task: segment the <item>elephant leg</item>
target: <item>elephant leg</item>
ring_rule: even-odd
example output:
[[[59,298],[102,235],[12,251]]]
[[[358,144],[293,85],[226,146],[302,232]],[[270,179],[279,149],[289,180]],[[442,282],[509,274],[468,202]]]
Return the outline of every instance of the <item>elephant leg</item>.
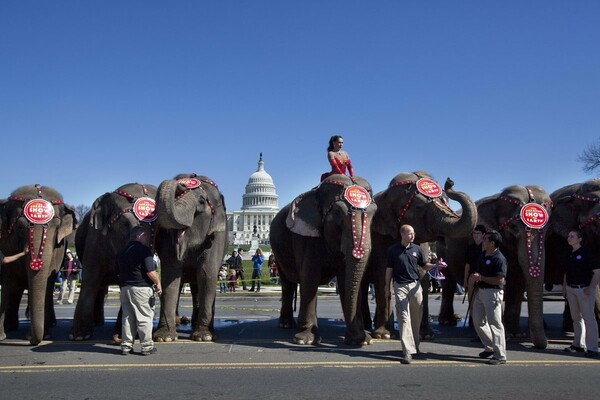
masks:
[[[192,335],[192,340],[199,341],[212,341],[216,339],[214,328],[214,307],[216,296],[218,271],[221,264],[222,253],[214,246],[208,250],[205,258],[205,262],[202,267],[196,270],[196,282],[198,286],[197,305],[197,309],[193,314],[198,317],[194,318],[194,331]],[[225,237],[226,233],[222,231],[222,237],[215,235],[215,243],[225,243],[226,239]]]
[[[311,285],[302,285],[301,283],[300,288],[301,295],[300,296],[300,308],[298,318],[298,323],[300,331],[294,335],[294,341],[296,344],[305,345],[317,344],[321,342],[321,338],[319,334],[316,315],[317,291],[317,286]]]
[[[279,321],[279,328],[288,329],[296,327],[296,323],[294,319],[293,310],[293,303],[294,297],[297,293],[297,287],[298,285],[287,280],[284,275],[280,275],[280,281],[282,292],[281,305]]]
[[[5,317],[3,325],[2,325],[5,332],[17,331],[19,326],[19,318],[18,313],[20,305],[24,290],[19,288],[15,290],[9,291],[7,287],[6,293],[6,297],[3,301],[3,303],[6,303],[4,313]],[[3,286],[3,292],[5,290]]]
[[[168,267],[166,262],[162,262],[162,280],[163,292],[161,296],[161,302],[159,323],[153,335],[153,339],[158,342],[169,342],[177,340],[176,321],[176,310],[181,278],[182,267],[180,265]]]
[[[421,279],[420,282],[423,294],[422,309],[422,313],[419,334],[421,340],[432,340],[435,338],[435,334],[431,328],[429,320],[429,292],[430,278],[429,274],[425,274]]]
[[[454,308],[453,304],[456,288],[457,282],[455,278],[451,274],[447,274],[445,279],[442,283],[442,289],[440,311],[438,318],[439,325],[456,326],[458,322],[458,316],[454,312]]]
[[[525,289],[524,283],[524,279],[513,279],[506,285],[505,294],[505,308],[503,321],[508,338],[512,338],[524,337],[525,333],[520,328],[520,324],[521,306],[523,301]]]
[[[113,344],[120,345],[122,341],[122,326],[123,321],[122,320],[123,312],[122,307],[120,307],[118,313],[112,336],[113,340]]]
[[[394,330],[393,326],[394,322],[393,314],[390,307],[391,303],[391,295],[390,286],[385,281],[385,271],[381,271],[374,276],[375,288],[376,306],[374,323],[375,321],[375,328],[373,332],[373,338],[380,339],[390,339]]]
[[[94,285],[90,285],[88,281],[85,285],[82,286],[76,307],[74,317],[73,324],[69,338],[77,341],[84,340],[88,340],[92,337],[93,333],[94,324],[97,323],[95,311],[97,306],[97,301],[100,297],[102,301],[101,305],[103,309],[103,303],[104,297],[102,292],[102,288],[98,288]]]
[[[360,294],[359,296],[360,306],[358,307],[359,313],[358,317],[362,322],[363,329],[369,331],[373,330],[373,322],[370,311],[368,298],[369,296],[369,288],[370,284],[367,279],[362,281]]]

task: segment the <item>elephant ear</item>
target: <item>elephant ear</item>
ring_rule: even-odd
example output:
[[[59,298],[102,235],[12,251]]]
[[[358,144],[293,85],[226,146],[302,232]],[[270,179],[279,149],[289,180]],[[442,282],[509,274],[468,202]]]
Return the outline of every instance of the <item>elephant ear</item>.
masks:
[[[61,220],[60,226],[58,230],[57,240],[57,244],[61,243],[61,241],[73,232],[76,228],[77,222],[75,208],[70,205],[64,204],[64,215],[62,215]]]
[[[97,230],[103,231],[104,225],[105,224],[102,205],[104,201],[111,193],[107,192],[96,199],[92,206],[90,213],[90,223],[93,228]]]
[[[211,235],[217,232],[225,232],[227,228],[226,223],[226,211],[223,194],[219,193],[218,198],[219,202],[215,206],[216,210],[211,220],[210,226],[209,228],[208,235]]]
[[[478,215],[478,224],[484,225],[487,230],[497,230],[500,224],[497,214],[496,209],[496,203],[498,200],[498,194],[486,197],[477,201],[476,203]]]
[[[388,189],[375,195],[374,200],[378,207],[372,222],[372,230],[380,235],[389,236],[397,240],[399,233],[399,223],[398,218],[394,213],[394,205],[389,203],[393,200],[389,189]]]
[[[286,225],[291,231],[302,236],[309,237],[321,237],[322,223],[322,218],[318,201],[316,190],[312,190],[297,197],[291,204],[288,215],[286,219]]]
[[[2,232],[2,229],[6,222],[5,222],[7,217],[6,214],[6,205],[8,201],[7,199],[1,199],[0,202],[0,232]]]

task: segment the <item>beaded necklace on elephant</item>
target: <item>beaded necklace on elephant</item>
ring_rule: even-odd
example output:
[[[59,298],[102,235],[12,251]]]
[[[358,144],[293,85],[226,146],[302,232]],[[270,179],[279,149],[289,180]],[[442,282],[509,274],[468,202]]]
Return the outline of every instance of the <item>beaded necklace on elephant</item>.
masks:
[[[21,213],[10,226],[8,232],[9,236],[17,222],[21,217],[25,217],[29,222],[29,241],[30,263],[30,268],[35,271],[40,270],[44,265],[42,258],[47,240],[48,223],[54,218],[60,219],[60,216],[56,215],[54,211],[53,205],[60,205],[64,204],[64,200],[56,200],[50,201],[43,199],[43,196],[40,184],[35,184],[38,198],[34,199],[29,199],[17,196],[13,196],[8,199],[16,201],[26,202]],[[34,243],[34,235],[35,225],[42,225],[42,236],[40,245],[36,257]]]
[[[600,212],[593,215],[590,217],[585,221],[579,224],[579,229],[581,229],[588,225],[592,224],[592,223],[600,218]],[[573,194],[572,197],[582,200],[591,202],[600,203],[600,198],[581,195],[579,194]]]
[[[146,186],[138,183],[142,188],[143,196],[139,197],[130,193],[117,189],[113,192],[131,200],[131,206],[125,208],[119,213],[112,217],[106,226],[109,230],[111,226],[118,221],[120,217],[129,212],[133,213],[140,226],[143,223],[149,224],[151,229],[150,246],[151,251],[154,252],[155,240],[157,228],[156,219],[157,221],[156,204],[155,200],[149,197]],[[92,221],[90,219],[90,225],[92,225]]]
[[[499,196],[499,199],[515,204],[520,207],[516,214],[502,223],[497,230],[502,230],[515,220],[520,219],[526,226],[526,235],[529,266],[529,274],[535,278],[541,276],[542,268],[541,270],[542,257],[544,246],[544,234],[542,229],[548,221],[548,214],[546,209],[552,205],[552,201],[550,199],[540,205],[536,202],[532,191],[530,187],[524,186],[529,195],[529,202],[526,203],[520,200],[505,196]],[[537,258],[534,262],[532,251],[532,229],[538,230],[538,251]],[[534,221],[528,218],[528,213],[534,213],[536,216]]]
[[[320,184],[334,184],[343,188],[342,196],[335,196],[334,202],[330,204],[327,210],[323,215],[323,221],[333,207],[333,204],[338,201],[346,201],[350,206],[353,240],[353,247],[352,254],[354,258],[361,259],[365,254],[364,245],[367,232],[368,218],[367,208],[373,201],[371,193],[372,193],[371,187],[360,187],[352,177],[353,185],[347,185],[340,181],[330,180],[324,181]],[[362,214],[361,222],[362,224],[362,229],[360,241],[357,236],[356,219],[356,213],[358,209]]]

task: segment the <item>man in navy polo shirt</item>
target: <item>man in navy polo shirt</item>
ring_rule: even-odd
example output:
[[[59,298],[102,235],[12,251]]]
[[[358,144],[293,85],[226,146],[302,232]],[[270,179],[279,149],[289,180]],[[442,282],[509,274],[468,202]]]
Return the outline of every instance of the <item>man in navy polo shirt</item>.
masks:
[[[477,289],[473,298],[473,318],[475,329],[485,348],[483,352],[479,353],[480,358],[491,358],[487,363],[491,365],[506,364],[506,347],[505,332],[502,320],[502,310],[503,292],[507,271],[507,263],[506,259],[499,249],[502,241],[501,235],[493,229],[485,234],[482,244],[484,255],[480,257],[476,272],[472,274],[472,279],[475,283]]]
[[[396,313],[404,356],[401,362],[405,364],[410,364],[412,360],[412,355],[418,352],[419,340],[419,332],[422,315],[422,303],[423,297],[420,282],[421,275],[419,271],[419,265],[425,272],[435,267],[442,268],[447,266],[440,258],[436,264],[428,263],[420,246],[414,244],[415,232],[412,226],[403,224],[400,228],[401,242],[391,246],[388,251],[388,257],[386,275],[386,282],[390,282],[393,276],[393,283],[396,305]]]

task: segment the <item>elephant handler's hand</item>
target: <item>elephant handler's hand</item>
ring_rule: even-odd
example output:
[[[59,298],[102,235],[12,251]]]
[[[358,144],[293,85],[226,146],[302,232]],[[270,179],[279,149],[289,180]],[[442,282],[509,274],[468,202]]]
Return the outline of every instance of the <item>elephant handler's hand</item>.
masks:
[[[163,294],[162,293],[162,288],[160,283],[156,284],[154,284],[153,287],[154,291],[159,295]]]

